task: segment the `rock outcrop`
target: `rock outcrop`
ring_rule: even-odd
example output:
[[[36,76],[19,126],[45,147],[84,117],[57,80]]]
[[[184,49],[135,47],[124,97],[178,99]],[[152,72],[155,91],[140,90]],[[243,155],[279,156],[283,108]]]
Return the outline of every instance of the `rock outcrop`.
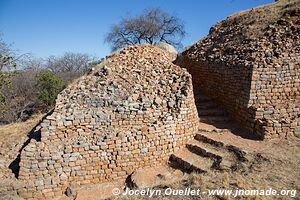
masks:
[[[19,178],[23,183],[18,192],[22,198],[50,198],[63,194],[69,186],[90,184],[126,178],[136,169],[146,166],[155,166],[168,161],[170,155],[189,141],[197,133],[198,117],[194,99],[191,75],[184,69],[172,63],[168,53],[158,48],[148,45],[140,46],[132,46],[110,56],[90,74],[80,78],[59,94],[53,113],[46,117],[37,129],[41,136],[40,141],[33,140],[22,150],[21,155]]]
[[[176,63],[187,68],[193,77],[193,81],[194,89],[202,91],[216,100],[228,111],[230,115],[251,132],[262,138],[278,137],[284,137],[299,133],[300,129],[300,53],[300,5],[299,1],[293,0],[282,0],[272,4],[241,12],[229,17],[212,27],[208,35],[183,52],[181,56],[177,59]]]

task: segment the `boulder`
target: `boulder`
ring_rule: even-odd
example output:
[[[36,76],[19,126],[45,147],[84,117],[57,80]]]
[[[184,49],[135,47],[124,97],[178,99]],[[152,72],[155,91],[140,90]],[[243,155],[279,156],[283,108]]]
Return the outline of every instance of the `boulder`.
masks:
[[[168,53],[170,56],[173,62],[174,61],[175,61],[177,57],[178,53],[176,49],[176,48],[169,44],[165,42],[158,42],[154,45],[157,47],[167,52],[168,52]]]
[[[139,189],[148,188],[152,188],[158,186],[164,185],[168,185],[176,182],[182,179],[184,173],[179,170],[177,170],[171,169],[165,166],[157,166],[155,167],[149,167],[141,168],[135,171],[131,176],[129,187],[137,188]]]

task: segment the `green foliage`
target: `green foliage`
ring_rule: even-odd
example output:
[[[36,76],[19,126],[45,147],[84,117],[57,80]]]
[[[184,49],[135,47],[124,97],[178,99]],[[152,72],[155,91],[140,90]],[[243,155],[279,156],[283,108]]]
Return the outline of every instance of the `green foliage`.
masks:
[[[7,101],[6,97],[3,93],[2,89],[5,87],[9,88],[10,87],[12,83],[12,78],[19,72],[0,72],[0,121],[3,118],[8,109],[7,106]]]
[[[3,118],[4,115],[7,110],[6,102],[6,98],[5,97],[1,92],[0,90],[0,119]]]
[[[12,77],[16,75],[17,74],[19,73],[15,71],[13,72],[0,72],[0,90],[3,86],[7,86],[11,85],[11,83]]]
[[[66,85],[65,81],[53,73],[51,72],[39,72],[41,73],[37,74],[37,81],[39,89],[38,96],[38,98],[40,101],[48,106],[53,104],[54,103],[57,96],[66,86]]]
[[[15,69],[16,67],[16,63],[14,59],[14,57],[10,56],[8,56],[0,54],[0,70],[5,69],[3,68],[11,69],[11,68]]]
[[[1,71],[5,69],[9,70],[10,69],[15,69],[16,67],[16,60],[19,58],[16,58],[16,56],[15,51],[12,50],[10,45],[4,42],[2,38],[2,34],[0,32],[0,71]]]

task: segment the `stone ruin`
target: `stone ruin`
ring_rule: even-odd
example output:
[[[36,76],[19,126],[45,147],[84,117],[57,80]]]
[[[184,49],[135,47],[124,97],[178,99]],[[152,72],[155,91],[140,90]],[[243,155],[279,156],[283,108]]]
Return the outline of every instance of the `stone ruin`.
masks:
[[[179,66],[185,66],[192,75],[193,79],[194,90],[203,92],[208,96],[212,97],[228,111],[232,118],[236,119],[241,125],[255,135],[261,138],[284,137],[300,134],[300,6],[299,1],[293,0],[282,0],[269,5],[241,12],[229,17],[212,27],[208,36],[205,37],[184,51],[179,57],[176,62]]]
[[[186,50],[178,57],[175,65],[171,62],[176,56],[159,48],[148,45],[132,46],[110,56],[87,75],[80,78],[66,88],[58,97],[53,112],[46,117],[36,129],[35,136],[21,151],[18,175],[18,194],[25,199],[48,199],[60,196],[71,186],[79,186],[126,179],[136,170],[143,167],[159,165],[167,162],[170,156],[194,138],[198,129],[198,116],[192,88],[211,97],[224,107],[242,126],[261,138],[284,137],[299,133],[300,129],[300,33],[300,7],[296,0],[287,0],[236,14],[212,27],[209,35]],[[181,160],[189,168],[189,159]]]
[[[136,169],[146,166],[153,166],[166,163],[173,152],[181,147],[196,134],[198,123],[198,116],[194,100],[191,75],[184,69],[172,63],[169,54],[158,48],[147,45],[129,47],[109,57],[88,75],[81,77],[60,93],[56,101],[55,108],[51,114],[47,116],[37,128],[36,134],[40,134],[40,139],[36,140],[32,139],[28,145],[22,150],[18,177],[21,183],[18,192],[20,196],[27,199],[50,198],[62,195],[70,185],[84,185],[120,179],[124,179],[133,173]]]

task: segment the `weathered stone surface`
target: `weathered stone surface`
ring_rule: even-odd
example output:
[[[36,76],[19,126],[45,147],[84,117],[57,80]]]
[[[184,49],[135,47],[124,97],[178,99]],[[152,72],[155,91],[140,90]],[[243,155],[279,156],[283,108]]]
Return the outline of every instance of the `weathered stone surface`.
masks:
[[[177,57],[178,52],[177,51],[173,46],[164,42],[157,42],[155,45],[155,46],[164,50],[171,56],[172,61],[174,61]]]

